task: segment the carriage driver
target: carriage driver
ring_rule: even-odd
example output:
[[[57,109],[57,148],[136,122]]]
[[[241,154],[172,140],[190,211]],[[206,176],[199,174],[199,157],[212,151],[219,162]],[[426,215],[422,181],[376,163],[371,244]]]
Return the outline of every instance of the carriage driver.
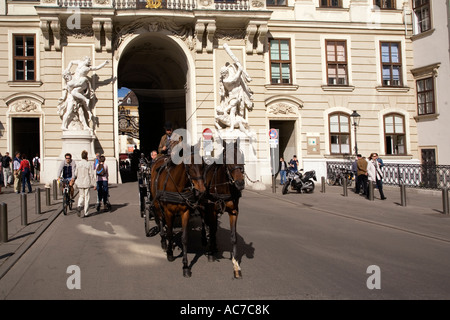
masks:
[[[68,184],[69,182],[70,191],[70,195],[73,200],[74,194],[74,190],[73,186],[74,180],[74,175],[76,167],[76,163],[72,160],[72,156],[70,153],[66,153],[65,156],[65,160],[62,161],[59,167],[58,172],[58,178],[62,178],[62,188],[64,188],[67,182]]]

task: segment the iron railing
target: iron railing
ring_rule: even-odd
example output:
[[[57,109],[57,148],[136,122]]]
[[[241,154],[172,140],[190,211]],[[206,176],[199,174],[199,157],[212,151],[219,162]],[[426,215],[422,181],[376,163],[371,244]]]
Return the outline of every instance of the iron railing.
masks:
[[[403,184],[407,187],[429,189],[437,189],[450,188],[450,165],[431,165],[415,164],[393,163],[385,163],[381,170],[383,174],[383,183],[387,185],[398,185]],[[342,169],[351,169],[352,165],[352,161],[337,162],[327,161],[327,175],[328,175]]]

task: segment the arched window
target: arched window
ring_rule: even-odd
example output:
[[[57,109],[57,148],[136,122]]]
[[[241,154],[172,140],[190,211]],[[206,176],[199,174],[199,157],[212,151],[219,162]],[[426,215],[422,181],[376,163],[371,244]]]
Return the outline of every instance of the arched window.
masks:
[[[405,155],[407,151],[406,148],[405,120],[403,115],[395,113],[391,113],[384,116],[384,127],[386,155]]]
[[[350,118],[348,114],[337,112],[339,113],[333,113],[329,115],[330,152],[332,154],[351,154],[350,141]]]

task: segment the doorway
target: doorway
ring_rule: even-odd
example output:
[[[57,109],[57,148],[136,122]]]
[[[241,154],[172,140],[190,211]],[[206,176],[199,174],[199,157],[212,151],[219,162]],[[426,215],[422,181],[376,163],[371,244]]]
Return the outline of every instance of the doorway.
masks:
[[[31,162],[35,155],[40,153],[40,135],[39,118],[27,118],[13,117],[12,120],[12,148],[11,152],[12,158],[18,150],[22,155],[25,154],[27,159]]]
[[[295,135],[295,120],[270,120],[269,123],[270,128],[278,129],[279,149],[279,156],[284,158],[287,163],[295,154],[299,160],[299,155],[297,155],[296,140]]]

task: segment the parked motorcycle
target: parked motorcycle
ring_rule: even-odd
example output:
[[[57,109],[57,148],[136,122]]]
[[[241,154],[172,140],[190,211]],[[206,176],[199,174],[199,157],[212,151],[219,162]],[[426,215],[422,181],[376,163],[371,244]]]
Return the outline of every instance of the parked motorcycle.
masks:
[[[287,179],[282,189],[282,194],[286,194],[291,190],[295,190],[300,193],[303,192],[308,193],[312,193],[315,187],[314,181],[317,181],[316,174],[314,170],[308,171],[303,174],[301,171],[303,171],[303,168],[298,173],[290,169],[287,174]]]

